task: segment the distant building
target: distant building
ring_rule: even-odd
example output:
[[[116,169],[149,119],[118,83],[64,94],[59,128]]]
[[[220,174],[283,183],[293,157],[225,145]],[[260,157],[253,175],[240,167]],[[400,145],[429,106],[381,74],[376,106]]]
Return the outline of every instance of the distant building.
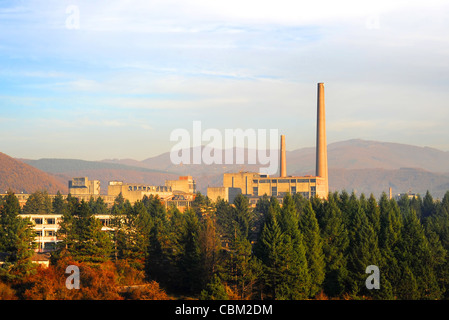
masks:
[[[325,122],[324,87],[324,83],[318,83],[317,100],[317,120],[316,143],[316,176],[287,176],[286,157],[285,136],[281,135],[279,178],[253,172],[224,173],[223,178],[223,189],[217,188],[208,188],[208,197],[212,199],[216,199],[220,197],[231,203],[233,193],[229,190],[237,189],[241,190],[241,193],[249,198],[251,204],[255,205],[259,198],[264,195],[277,197],[281,201],[284,196],[288,193],[293,194],[299,193],[309,199],[316,196],[322,198],[327,198],[329,193],[328,182],[328,164]]]
[[[99,195],[100,193],[100,182],[99,180],[95,180],[89,181],[90,180],[86,177],[80,177],[78,178],[74,178],[68,182],[69,193],[73,196],[78,195]]]
[[[128,200],[133,203],[139,200],[142,200],[145,195],[148,196],[152,195],[157,196],[162,199],[170,198],[173,194],[171,188],[166,186],[154,186],[143,184],[125,183],[121,181],[110,181],[108,187],[108,195],[116,197],[121,193],[124,199]]]
[[[207,190],[207,195],[208,197],[211,201],[216,202],[220,199],[227,201],[230,203],[233,203],[235,198],[237,195],[242,193],[242,189],[240,188],[228,187],[208,187]]]
[[[110,181],[108,187],[108,195],[100,195],[100,181],[96,180],[89,180],[88,177],[74,178],[68,182],[70,195],[73,197],[87,202],[91,199],[96,200],[101,197],[109,208],[112,206],[117,196],[121,193],[124,198],[132,203],[142,200],[144,196],[157,196],[166,208],[174,206],[182,212],[190,207],[195,198],[196,186],[195,180],[190,176],[182,176],[177,180],[167,180],[164,186],[154,186],[143,184],[125,183],[121,181]],[[28,218],[31,220],[35,234],[35,241],[38,245],[34,259],[36,263],[48,265],[47,255],[40,254],[54,250],[58,241],[57,235],[62,219],[62,214],[19,214],[23,218]],[[108,213],[104,215],[94,215],[101,222],[103,231],[112,230],[110,225],[111,221],[111,217]],[[19,201],[20,206],[23,207],[31,194],[15,194]],[[63,199],[67,199],[68,195],[62,195]],[[52,199],[57,195],[48,195]],[[2,262],[2,257],[0,252],[0,265]],[[0,194],[0,196],[6,196],[6,194]]]
[[[326,180],[323,178],[315,176],[296,176],[274,177],[252,172],[240,172],[238,173],[225,173],[223,176],[223,187],[233,189],[240,189],[241,193],[249,197],[251,203],[255,204],[260,197],[266,194],[269,197],[273,196],[281,200],[287,193],[294,194],[299,193],[308,199],[317,196],[324,198],[327,198],[327,189]],[[209,188],[208,190],[208,197],[209,195]],[[228,201],[231,203],[230,198]]]
[[[180,176],[178,180],[166,180],[165,182],[165,186],[170,187],[173,192],[180,191],[187,193],[192,193],[192,194],[196,193],[196,183],[194,179],[190,176]]]
[[[395,196],[395,200],[398,201],[404,196],[408,197],[409,200],[413,199],[418,197],[418,194],[409,192],[405,193],[400,193]]]

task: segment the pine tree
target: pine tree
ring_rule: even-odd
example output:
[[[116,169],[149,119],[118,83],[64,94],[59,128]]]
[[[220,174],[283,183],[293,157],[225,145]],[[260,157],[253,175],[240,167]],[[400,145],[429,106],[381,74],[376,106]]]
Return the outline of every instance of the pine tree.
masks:
[[[184,229],[183,227],[180,243],[182,250],[180,254],[179,267],[181,274],[181,286],[185,291],[187,293],[194,294],[199,293],[204,284],[203,282],[205,273],[203,263],[199,238],[200,238],[200,225],[196,212],[188,208],[184,214],[185,218]]]
[[[310,291],[310,276],[308,272],[307,263],[302,236],[299,231],[297,222],[294,218],[296,214],[291,208],[289,199],[284,199],[284,206],[281,213],[281,211],[275,202],[270,206],[263,229],[256,247],[258,256],[263,264],[265,286],[269,290],[268,294],[271,299],[304,299]],[[282,228],[280,222],[278,225],[278,220],[282,220]],[[292,222],[295,226],[291,225]]]
[[[52,202],[52,211],[54,214],[58,214],[62,215],[68,210],[67,207],[67,203],[64,199],[61,193],[58,191]]]
[[[379,216],[380,228],[378,238],[379,247],[382,256],[380,268],[381,272],[381,288],[385,287],[384,283],[389,283],[393,291],[392,295],[396,296],[398,292],[396,288],[399,288],[403,273],[399,264],[397,257],[396,258],[402,225],[401,215],[397,212],[394,200],[390,201],[385,193],[383,193],[379,201],[379,205],[380,217]]]
[[[20,210],[19,202],[15,194],[9,191],[5,197],[2,208],[0,206],[0,250],[5,256],[4,264],[0,268],[0,277],[7,281],[21,280],[35,271],[35,266],[31,261],[35,244],[33,243],[35,235],[32,228],[32,224],[29,218],[24,219],[19,216]]]
[[[421,218],[424,219],[428,218],[429,217],[434,214],[435,214],[436,210],[436,206],[434,202],[433,198],[429,191],[427,191],[423,199],[423,201],[421,211]]]
[[[23,209],[23,213],[28,215],[33,214],[52,214],[52,202],[47,192],[48,191],[36,191],[30,195]]]
[[[412,210],[404,216],[404,221],[400,241],[398,245],[398,259],[408,267],[415,278],[420,300],[421,299],[441,299],[442,291],[438,284],[434,271],[435,261],[432,261],[432,254],[430,246],[425,234],[423,226],[420,223],[415,212]]]
[[[260,264],[256,257],[252,255],[252,246],[248,239],[239,234],[235,233],[237,238],[233,239],[225,265],[226,280],[233,290],[242,300],[249,299],[252,297],[255,286],[261,273],[260,268]]]
[[[313,297],[320,292],[325,275],[325,265],[323,249],[323,242],[321,238],[319,226],[313,209],[309,201],[304,207],[299,217],[299,228],[304,237],[304,242],[306,249],[306,258],[311,279],[311,283],[309,296]]]
[[[77,261],[92,263],[100,263],[109,260],[112,252],[112,244],[111,239],[107,233],[101,230],[102,224],[91,212],[88,204],[82,200],[73,207],[73,212],[63,216],[60,229],[57,236],[63,240],[57,245],[60,255],[64,250]]]
[[[380,266],[381,262],[381,254],[379,249],[377,236],[364,211],[361,203],[351,197],[350,203],[351,209],[353,212],[349,229],[348,265],[350,289],[350,293],[354,295],[373,295],[376,291],[367,290],[365,284],[366,276],[365,271],[367,267],[371,265]]]
[[[252,218],[252,214],[251,210],[249,206],[249,202],[248,198],[241,194],[239,194],[234,200],[234,209],[235,211],[234,218],[240,233],[247,238],[250,236]]]
[[[372,193],[367,201],[366,206],[364,209],[365,212],[369,222],[371,225],[377,237],[377,239],[380,232],[380,210],[378,206],[377,201],[373,194]]]
[[[217,272],[218,268],[219,258],[219,254],[221,249],[221,245],[218,232],[217,231],[217,226],[215,214],[213,213],[209,215],[204,217],[200,224],[200,231],[199,238],[201,253],[203,260],[203,264],[205,273],[205,277],[204,281],[208,282],[211,277]]]
[[[206,289],[202,291],[200,296],[200,300],[228,300],[228,294],[226,293],[226,289],[219,277],[215,274],[214,275],[211,280],[207,285]]]
[[[323,251],[325,258],[325,278],[323,284],[324,291],[329,296],[341,296],[345,291],[345,285],[348,276],[346,256],[345,256],[349,243],[347,231],[344,224],[342,214],[335,199],[339,196],[335,194],[329,197],[328,201],[324,202],[321,213],[320,226],[323,242]]]
[[[282,263],[283,237],[281,230],[277,221],[276,216],[278,213],[275,206],[270,205],[261,234],[256,246],[256,254],[263,264],[263,273],[264,285],[268,292],[268,297],[271,299],[276,299],[278,295],[277,291],[279,286],[282,281],[281,272],[282,272],[280,267]]]

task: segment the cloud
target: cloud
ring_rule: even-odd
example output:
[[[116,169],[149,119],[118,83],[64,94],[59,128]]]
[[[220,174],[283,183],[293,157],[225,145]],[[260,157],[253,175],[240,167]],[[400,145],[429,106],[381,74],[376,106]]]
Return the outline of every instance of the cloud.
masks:
[[[332,141],[357,137],[368,139],[384,138],[449,147],[442,137],[449,136],[449,129],[444,124],[449,118],[448,99],[449,9],[445,1],[317,1],[313,2],[249,0],[139,1],[81,0],[75,1],[37,0],[32,2],[0,4],[1,51],[0,56],[5,67],[0,72],[0,109],[7,118],[28,120],[32,128],[49,125],[45,118],[55,120],[52,130],[56,146],[61,132],[67,140],[76,138],[69,123],[77,123],[99,138],[105,146],[112,146],[104,137],[120,139],[120,132],[136,129],[157,130],[163,145],[171,127],[187,127],[194,119],[202,119],[209,127],[226,128],[280,128],[289,135],[289,146],[313,145],[317,82],[325,81],[329,137]],[[69,5],[79,6],[80,27],[77,31],[66,28],[67,9]]]

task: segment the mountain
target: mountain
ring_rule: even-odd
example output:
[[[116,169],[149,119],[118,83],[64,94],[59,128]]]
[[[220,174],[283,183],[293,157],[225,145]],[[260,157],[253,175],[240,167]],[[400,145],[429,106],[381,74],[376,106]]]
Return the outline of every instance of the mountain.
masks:
[[[395,143],[354,139],[345,141],[328,144],[329,183],[331,190],[343,190],[370,193],[377,195],[384,191],[388,192],[390,186],[395,194],[410,191],[423,194],[428,190],[435,196],[441,198],[449,187],[449,153],[432,148]],[[146,159],[140,162],[132,161],[133,165],[176,173],[180,175],[191,175],[196,177],[198,188],[201,192],[205,192],[208,186],[220,186],[222,182],[222,174],[226,172],[247,171],[258,171],[261,165],[220,165],[216,164],[208,165],[176,165],[171,162],[169,152],[157,156]],[[315,147],[309,147],[286,152],[288,175],[296,175],[315,174]],[[128,160],[106,160],[107,162],[119,164],[132,163]],[[248,150],[244,150],[246,159]],[[190,150],[191,156],[194,150]]]
[[[364,193],[368,196],[372,193],[377,197],[383,192],[388,193],[390,186],[394,194],[409,192],[418,193],[422,196],[428,191],[436,198],[442,199],[444,195],[449,189],[449,175],[430,172],[422,169],[412,168],[388,169],[371,168],[365,169],[355,169],[349,170],[336,168],[329,171],[329,184],[331,191],[336,191],[345,190],[349,192],[354,191],[358,194]]]
[[[89,161],[74,159],[41,159],[37,160],[21,159],[24,162],[34,167],[52,174],[67,182],[69,180],[75,177],[82,177],[86,176],[93,180],[100,180],[100,189],[102,194],[106,194],[109,181],[115,180],[133,183],[137,183],[155,185],[165,185],[165,180],[172,179],[177,179],[178,175],[173,173],[150,169],[142,167],[114,163],[94,161]]]
[[[55,194],[59,191],[62,193],[67,193],[67,183],[65,183],[59,178],[37,169],[33,166],[29,165],[0,152],[0,192],[5,193],[10,189],[16,193],[31,193],[40,190],[46,190],[50,193]]]
[[[434,197],[441,198],[449,188],[449,152],[439,150],[432,148],[386,142],[382,142],[355,139],[328,144],[329,179],[330,190],[335,191],[342,190],[362,192],[368,195],[372,193],[377,196],[392,187],[394,193],[401,193],[409,191],[422,194],[429,190]],[[141,183],[157,185],[163,185],[166,179],[176,179],[181,175],[192,175],[197,183],[197,189],[205,194],[208,186],[222,186],[222,174],[226,172],[251,171],[259,171],[260,165],[234,164],[230,165],[222,164],[173,164],[170,158],[170,151],[156,156],[140,161],[129,159],[111,159],[100,161],[88,161],[68,159],[56,159],[22,160],[34,167],[53,174],[61,179],[67,180],[77,176],[87,176],[91,179],[101,180],[102,193],[107,192],[107,185],[110,180],[117,180],[134,183]],[[315,174],[315,147],[309,147],[286,152],[287,160],[287,175],[296,175]],[[247,159],[248,150],[241,150]],[[194,149],[191,149],[189,154],[193,155]],[[234,149],[234,155],[238,151]]]

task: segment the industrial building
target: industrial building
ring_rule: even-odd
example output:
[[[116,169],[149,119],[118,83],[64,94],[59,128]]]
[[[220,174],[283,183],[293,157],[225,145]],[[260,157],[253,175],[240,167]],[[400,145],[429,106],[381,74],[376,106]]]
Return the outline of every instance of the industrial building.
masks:
[[[270,177],[269,175],[252,172],[224,173],[223,178],[223,187],[208,187],[207,194],[212,201],[216,201],[220,198],[232,203],[236,195],[240,193],[246,196],[250,199],[250,203],[255,204],[260,197],[264,195],[277,197],[281,201],[284,196],[288,193],[293,194],[299,193],[308,199],[316,196],[322,198],[327,198],[329,193],[328,180],[327,145],[326,138],[325,113],[324,84],[318,82],[317,95],[317,120],[316,143],[316,176],[287,176],[286,147],[285,136],[281,134],[280,149],[280,177]]]
[[[70,194],[74,197],[80,200],[88,201],[92,198],[95,200],[100,197],[104,200],[105,204],[111,207],[119,194],[122,194],[123,198],[131,203],[142,200],[144,196],[157,196],[167,208],[174,206],[182,212],[186,209],[190,207],[195,198],[196,182],[191,176],[182,176],[177,180],[167,180],[165,186],[153,186],[144,184],[126,183],[119,181],[110,181],[108,185],[108,195],[100,194],[100,181],[96,180],[89,180],[88,177],[82,177],[74,178],[68,182]],[[29,218],[33,224],[33,228],[36,234],[35,241],[38,245],[37,251],[42,252],[51,251],[55,249],[57,241],[57,231],[59,230],[62,219],[62,214],[21,214],[21,218]],[[102,231],[110,230],[110,226],[111,216],[108,214],[94,216],[103,224]],[[31,194],[18,194],[19,203],[22,208]],[[57,195],[48,195],[52,199]],[[68,195],[61,195],[65,200]]]
[[[74,178],[68,182],[68,189],[70,194],[74,196],[79,195],[99,195],[100,193],[100,181],[96,180],[89,180],[88,177],[80,177],[78,178]]]

